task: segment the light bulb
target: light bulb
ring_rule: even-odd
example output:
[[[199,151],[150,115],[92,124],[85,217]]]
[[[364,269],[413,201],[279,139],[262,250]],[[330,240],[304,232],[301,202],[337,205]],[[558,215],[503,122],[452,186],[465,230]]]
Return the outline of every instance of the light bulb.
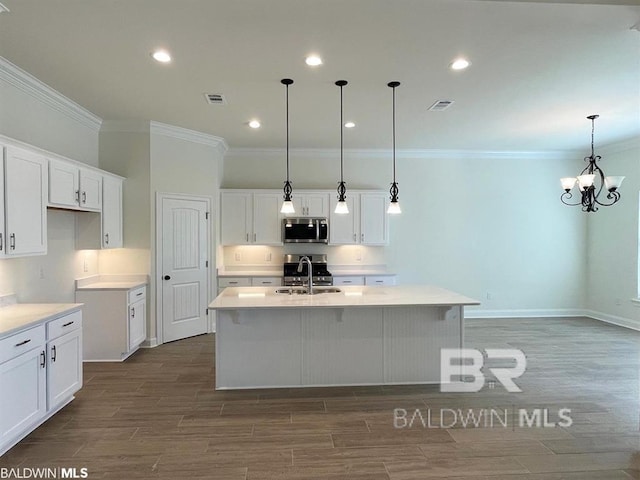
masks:
[[[167,63],[171,62],[171,56],[167,51],[163,50],[157,50],[152,53],[152,57],[157,61],[161,63]]]

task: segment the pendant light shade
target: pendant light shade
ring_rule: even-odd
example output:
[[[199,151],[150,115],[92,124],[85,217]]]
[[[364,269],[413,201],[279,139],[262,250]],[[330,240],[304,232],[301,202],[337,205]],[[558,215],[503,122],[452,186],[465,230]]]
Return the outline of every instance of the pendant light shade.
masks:
[[[337,188],[338,196],[338,202],[335,209],[335,214],[349,214],[348,206],[346,202],[346,186],[343,177],[343,100],[343,87],[349,83],[345,80],[340,80],[335,82],[335,85],[340,86],[340,181]]]
[[[292,188],[289,178],[289,93],[288,95],[289,85],[294,83],[292,79],[282,79],[281,82],[286,88],[286,180],[284,183],[284,194],[283,196],[284,200],[280,212],[284,214],[292,214],[296,212],[291,198]]]
[[[395,104],[395,88],[399,86],[400,82],[395,81],[388,83],[388,87],[392,88],[392,145],[393,167],[393,181],[390,190],[390,203],[387,212],[389,214],[400,214],[401,212],[398,195],[399,191],[396,179],[396,150],[395,141],[396,137],[395,128],[395,113],[396,109]]]

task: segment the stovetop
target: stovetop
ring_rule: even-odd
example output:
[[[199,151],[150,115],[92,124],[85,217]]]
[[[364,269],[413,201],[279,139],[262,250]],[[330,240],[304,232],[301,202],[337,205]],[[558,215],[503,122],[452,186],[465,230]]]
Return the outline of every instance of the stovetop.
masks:
[[[311,260],[313,277],[312,281],[314,285],[333,285],[333,280],[332,275],[327,268],[327,262],[326,255],[322,254],[311,254],[307,255],[285,255],[283,268],[284,286],[294,286],[306,284],[308,276],[308,265],[305,261],[302,265],[302,272],[297,271],[301,257],[307,256]]]

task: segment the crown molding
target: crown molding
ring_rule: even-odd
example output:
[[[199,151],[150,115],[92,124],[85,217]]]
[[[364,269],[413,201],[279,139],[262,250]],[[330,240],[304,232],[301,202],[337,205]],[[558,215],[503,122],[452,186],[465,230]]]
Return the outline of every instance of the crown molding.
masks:
[[[625,152],[631,150],[640,149],[640,136],[635,136],[617,142],[604,145],[598,149],[600,154],[609,155]]]
[[[80,124],[96,132],[100,130],[102,119],[75,102],[71,100],[22,69],[0,56],[0,79],[50,107],[66,115]]]
[[[478,159],[549,160],[567,160],[575,158],[576,152],[571,151],[490,151],[453,150],[416,149],[396,150],[396,158],[403,159]],[[277,158],[285,155],[287,150],[280,148],[269,148],[265,149],[251,148],[231,148],[227,153],[226,157],[235,157],[258,156],[264,158]],[[319,159],[339,157],[340,149],[290,149],[290,155],[305,159]],[[392,158],[392,149],[344,149],[345,155],[351,158],[367,159]]]
[[[101,133],[105,132],[108,133],[142,133],[149,134],[150,130],[150,122],[142,120],[104,120],[101,127]]]
[[[184,128],[153,121],[150,121],[150,133],[160,135],[166,136],[204,145],[211,146],[217,149],[220,154],[223,155],[227,152],[229,148],[224,138]]]

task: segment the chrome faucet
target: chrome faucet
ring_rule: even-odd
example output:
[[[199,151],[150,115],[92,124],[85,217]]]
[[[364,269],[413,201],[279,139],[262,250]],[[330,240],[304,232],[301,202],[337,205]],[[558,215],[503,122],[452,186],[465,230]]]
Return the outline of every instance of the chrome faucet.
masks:
[[[297,273],[301,273],[303,269],[303,263],[306,262],[308,266],[308,288],[307,295],[313,295],[312,279],[313,275],[312,270],[312,265],[311,261],[308,256],[301,257],[297,269]]]

